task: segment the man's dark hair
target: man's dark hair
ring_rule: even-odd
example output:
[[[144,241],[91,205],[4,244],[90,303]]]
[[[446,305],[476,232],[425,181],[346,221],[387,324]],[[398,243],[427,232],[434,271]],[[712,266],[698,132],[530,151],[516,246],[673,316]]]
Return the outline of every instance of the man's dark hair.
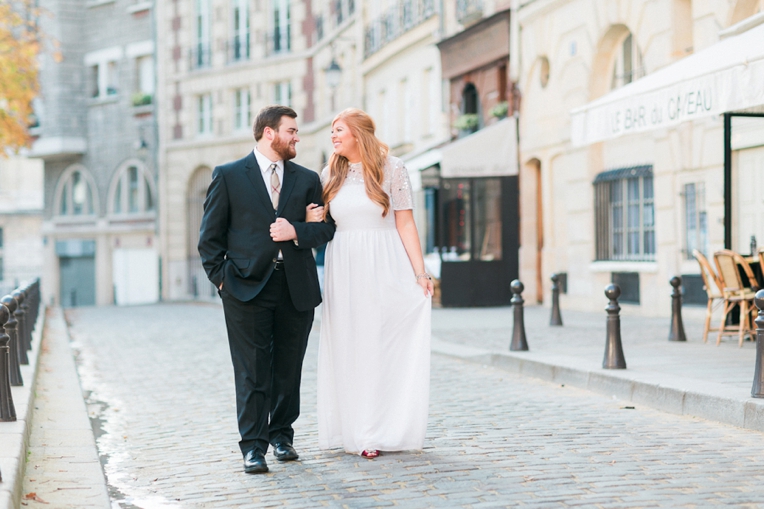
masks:
[[[255,120],[253,127],[254,137],[257,142],[262,138],[265,127],[271,127],[274,131],[278,131],[282,117],[285,116],[292,118],[297,118],[297,113],[290,107],[279,105],[274,105],[270,106],[266,106],[260,110]]]

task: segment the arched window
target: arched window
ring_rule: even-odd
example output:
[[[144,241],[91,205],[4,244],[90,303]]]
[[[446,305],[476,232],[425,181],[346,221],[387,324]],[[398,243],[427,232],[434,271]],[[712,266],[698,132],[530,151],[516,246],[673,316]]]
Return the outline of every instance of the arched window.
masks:
[[[457,123],[460,132],[460,136],[467,135],[475,132],[481,127],[482,123],[481,106],[478,91],[473,83],[467,83],[462,92],[461,116]]]
[[[140,161],[128,161],[117,171],[115,179],[112,184],[111,203],[111,212],[116,215],[124,215],[143,214],[153,212],[155,208],[155,203],[151,176]]]
[[[645,72],[641,53],[631,33],[627,32],[623,38],[622,42],[616,48],[611,84],[611,89],[615,89],[632,82],[644,76]]]
[[[68,168],[63,174],[58,186],[57,193],[56,213],[61,216],[89,216],[95,214],[95,205],[92,179],[84,167],[78,165]]]

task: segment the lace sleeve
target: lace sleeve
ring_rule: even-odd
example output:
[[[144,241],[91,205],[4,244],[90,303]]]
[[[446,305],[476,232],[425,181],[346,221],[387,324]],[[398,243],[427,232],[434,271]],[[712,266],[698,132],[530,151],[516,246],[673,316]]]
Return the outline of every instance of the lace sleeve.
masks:
[[[401,160],[397,158],[391,161],[392,165],[391,186],[390,191],[392,210],[410,210],[414,208],[413,192],[407,169]]]

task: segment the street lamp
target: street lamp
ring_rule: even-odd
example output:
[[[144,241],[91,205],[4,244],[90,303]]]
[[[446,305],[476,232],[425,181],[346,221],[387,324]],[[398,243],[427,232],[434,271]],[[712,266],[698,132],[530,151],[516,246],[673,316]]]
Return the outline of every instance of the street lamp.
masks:
[[[341,80],[342,70],[338,63],[333,56],[330,64],[324,70],[327,84],[331,90],[331,103],[332,111],[336,110],[335,103],[336,89],[339,85]]]
[[[341,68],[333,57],[328,67],[324,70],[326,77],[327,85],[334,90],[340,84],[342,72]]]

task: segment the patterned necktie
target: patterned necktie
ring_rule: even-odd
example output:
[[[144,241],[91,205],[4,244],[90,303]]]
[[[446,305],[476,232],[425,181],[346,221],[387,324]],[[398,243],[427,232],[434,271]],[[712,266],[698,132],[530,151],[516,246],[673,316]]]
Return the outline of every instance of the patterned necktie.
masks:
[[[277,172],[277,164],[273,163],[270,167],[271,173],[271,177],[270,181],[271,185],[271,194],[272,202],[274,210],[277,210],[278,208],[280,193],[280,181]]]

